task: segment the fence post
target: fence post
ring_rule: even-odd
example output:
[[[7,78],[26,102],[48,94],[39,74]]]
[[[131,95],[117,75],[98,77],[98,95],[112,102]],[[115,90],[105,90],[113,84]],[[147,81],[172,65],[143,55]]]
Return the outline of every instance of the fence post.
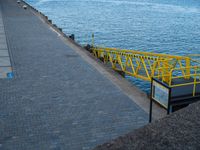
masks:
[[[185,64],[186,62],[186,78],[189,79],[190,77],[190,71],[191,67],[190,69],[191,63],[190,58],[188,57],[186,57],[185,62],[186,60]]]

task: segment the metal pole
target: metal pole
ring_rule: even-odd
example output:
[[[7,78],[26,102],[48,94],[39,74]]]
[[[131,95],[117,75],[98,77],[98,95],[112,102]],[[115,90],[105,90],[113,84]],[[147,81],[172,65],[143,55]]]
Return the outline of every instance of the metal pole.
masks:
[[[152,100],[153,92],[153,78],[151,78],[151,87],[150,98],[150,102],[149,115],[149,123],[151,123],[152,119],[152,105],[153,101],[152,103],[153,99]]]
[[[168,102],[167,115],[171,114],[170,113],[171,101],[171,93],[172,89],[170,87],[169,90]]]
[[[152,98],[150,98],[150,105],[149,118],[149,123],[151,123],[152,119]]]

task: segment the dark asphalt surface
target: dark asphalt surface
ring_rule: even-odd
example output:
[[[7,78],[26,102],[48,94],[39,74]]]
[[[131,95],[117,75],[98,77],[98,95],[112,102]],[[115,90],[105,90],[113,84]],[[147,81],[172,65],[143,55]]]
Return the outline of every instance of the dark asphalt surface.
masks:
[[[0,0],[0,6],[4,22],[8,45],[11,56],[11,62],[14,70],[15,78],[11,80],[1,79],[0,82],[0,150],[46,150],[50,149],[57,150],[86,150],[94,147],[111,139],[115,138],[132,130],[140,127],[146,124],[148,119],[147,114],[125,95],[112,83],[105,77],[101,74],[93,67],[85,62],[74,50],[70,48],[60,39],[56,33],[49,29],[48,25],[44,23],[29,10],[24,10],[17,4],[15,0]]]

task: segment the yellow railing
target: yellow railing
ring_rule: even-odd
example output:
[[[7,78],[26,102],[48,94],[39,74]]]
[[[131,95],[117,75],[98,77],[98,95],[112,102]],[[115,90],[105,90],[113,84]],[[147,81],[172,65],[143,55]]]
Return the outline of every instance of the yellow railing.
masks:
[[[184,86],[193,85],[193,96],[197,95],[196,94],[197,89],[197,85],[200,85],[200,66],[190,66],[192,67],[179,68],[175,68],[170,71],[170,79],[169,86],[172,87],[177,87]],[[187,70],[185,69],[190,69],[190,75],[178,75],[178,71],[179,72],[183,70]],[[184,79],[186,78],[189,80],[184,80],[183,82],[179,83],[174,82],[173,84],[173,81],[176,81],[178,79]],[[200,88],[199,91],[200,93]]]
[[[151,81],[152,77],[157,78],[171,87],[175,87],[189,85],[194,85],[194,89],[193,94],[194,96],[196,92],[196,88],[197,84],[200,84],[200,63],[186,56],[177,56],[173,55],[156,53],[148,52],[144,52],[133,50],[120,49],[114,48],[96,47],[92,46],[92,52],[95,56],[96,57],[100,59],[105,63],[111,66],[114,70],[119,71],[121,71],[128,75],[148,81]],[[174,83],[173,81],[177,79],[181,79],[181,78],[185,80],[187,82],[181,84],[179,83]]]
[[[98,58],[102,59],[105,63],[109,63],[112,67],[113,69],[118,71],[122,71],[129,75],[145,80],[150,81],[152,77],[162,74],[163,79],[162,80],[166,82],[169,82],[169,77],[165,76],[164,75],[170,74],[170,70],[178,66],[179,68],[184,67],[190,67],[191,63],[191,59],[188,57],[181,56],[177,56],[165,54],[161,54],[148,52],[144,52],[132,50],[125,50],[113,48],[95,47],[93,47],[92,50],[94,55]],[[185,75],[189,75],[190,74],[190,70],[189,69],[182,73]]]

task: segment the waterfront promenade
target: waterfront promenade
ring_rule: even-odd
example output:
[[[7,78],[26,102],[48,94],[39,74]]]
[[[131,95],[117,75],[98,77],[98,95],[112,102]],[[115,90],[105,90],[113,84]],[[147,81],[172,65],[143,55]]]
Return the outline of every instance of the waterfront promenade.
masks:
[[[95,67],[90,64],[72,48],[68,46],[61,36],[56,32],[29,8],[25,10],[14,0],[0,0],[0,12],[3,18],[7,45],[9,51],[14,75],[14,79],[0,79],[0,86],[0,149],[4,150],[46,150],[50,149],[59,150],[87,150],[114,138],[147,124],[148,118],[148,114],[142,109],[128,96],[105,75],[98,71]]]

